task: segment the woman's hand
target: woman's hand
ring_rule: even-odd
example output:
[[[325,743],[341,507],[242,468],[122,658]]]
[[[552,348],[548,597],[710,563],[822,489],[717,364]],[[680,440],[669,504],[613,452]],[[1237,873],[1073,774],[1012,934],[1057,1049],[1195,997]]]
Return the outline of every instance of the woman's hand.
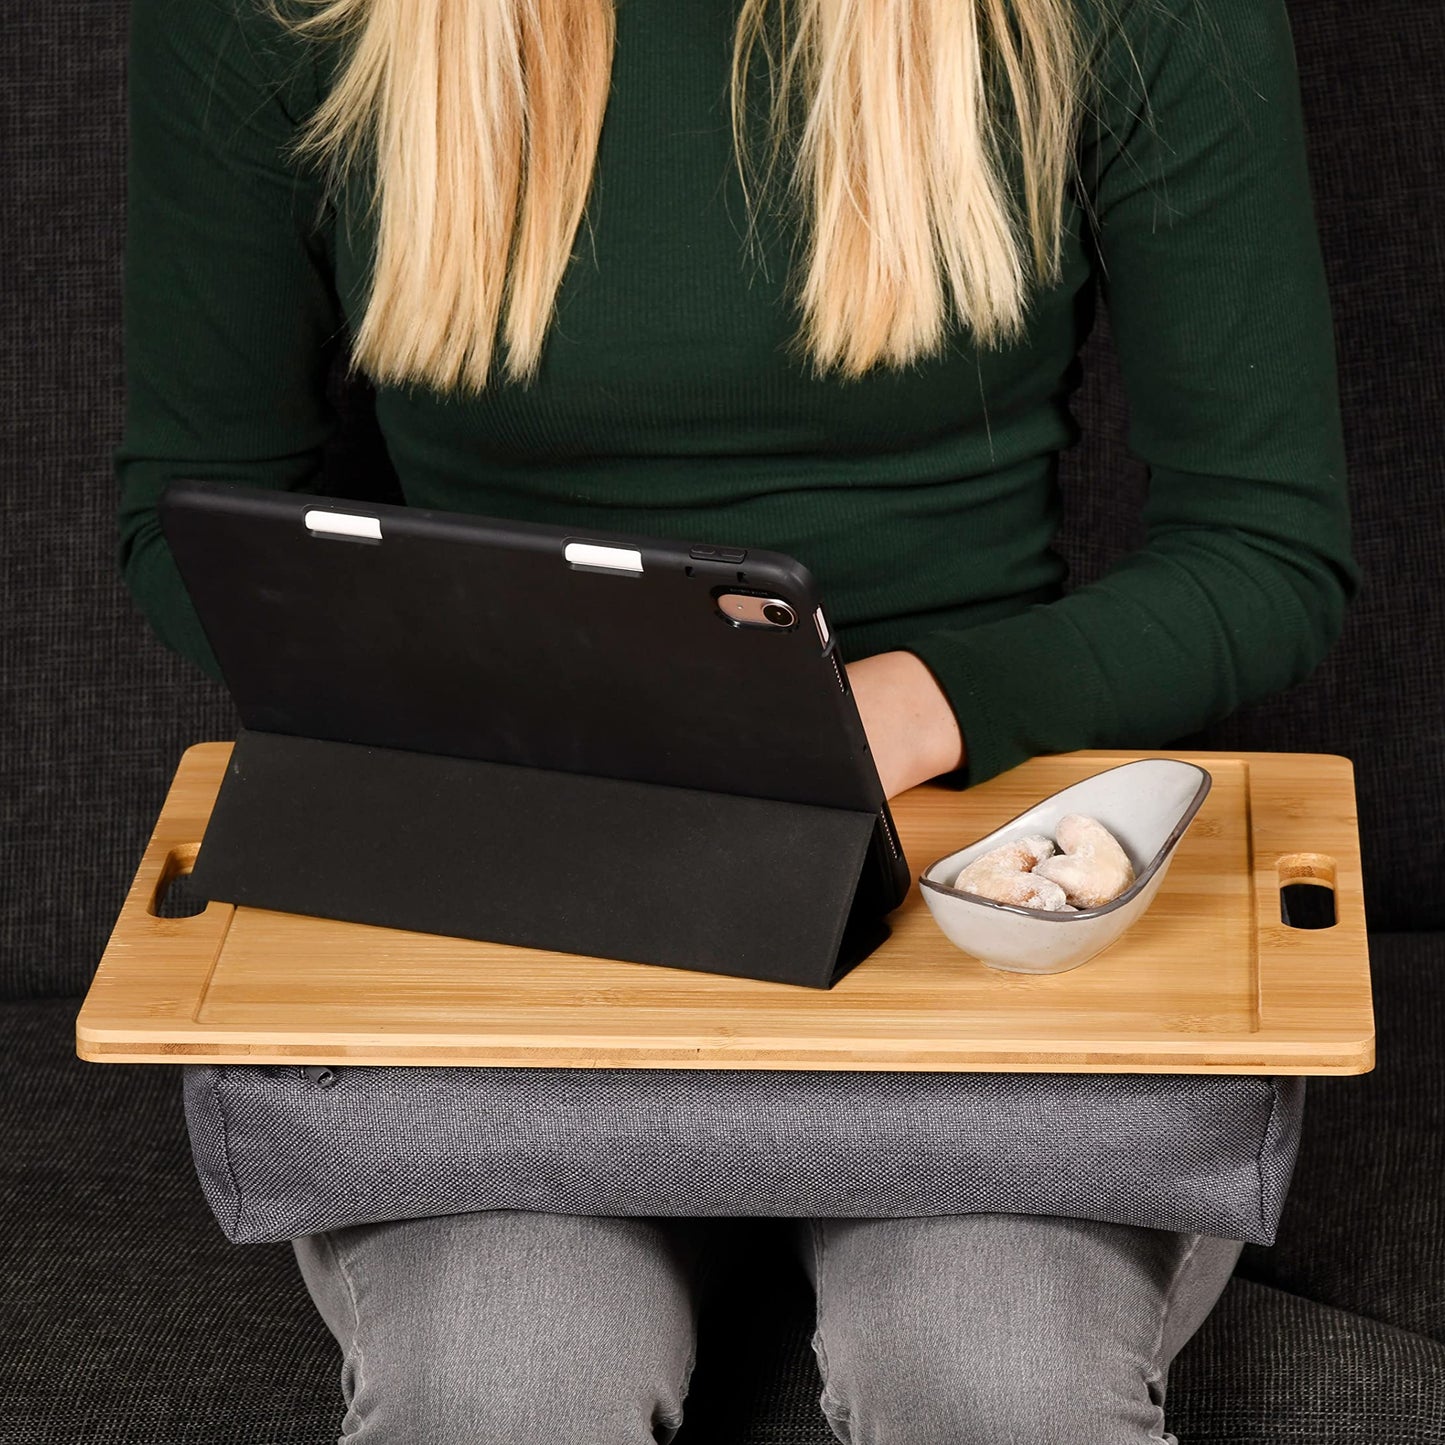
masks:
[[[965,746],[949,702],[928,668],[914,653],[900,650],[876,654],[847,666],[848,677],[886,796],[892,798],[923,782],[963,765]]]

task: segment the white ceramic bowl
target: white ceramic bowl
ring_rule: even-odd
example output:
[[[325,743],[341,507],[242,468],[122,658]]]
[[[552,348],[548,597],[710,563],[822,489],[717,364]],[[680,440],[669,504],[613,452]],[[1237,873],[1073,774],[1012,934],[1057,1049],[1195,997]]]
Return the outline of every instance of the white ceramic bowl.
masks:
[[[936,922],[952,943],[990,966],[1015,972],[1058,973],[1080,966],[1117,940],[1149,907],[1169,867],[1175,848],[1209,792],[1212,776],[1198,765],[1171,759],[1141,759],[1108,769],[1047,797],[990,834],[933,862],[920,875],[921,892]],[[1048,911],[991,901],[949,886],[961,869],[992,848],[1033,833],[1054,837],[1058,820],[1071,812],[1096,818],[1116,837],[1135,868],[1135,881],[1123,894],[1106,905],[1070,913]]]

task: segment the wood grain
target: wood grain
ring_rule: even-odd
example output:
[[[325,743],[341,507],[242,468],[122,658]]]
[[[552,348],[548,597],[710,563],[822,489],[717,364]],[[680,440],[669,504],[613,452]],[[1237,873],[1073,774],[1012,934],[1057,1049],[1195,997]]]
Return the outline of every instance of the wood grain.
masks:
[[[964,793],[926,784],[894,800],[893,811],[916,880],[905,903],[890,916],[893,934],[830,991],[341,922],[212,902],[200,915],[158,918],[151,909],[169,877],[188,870],[197,852],[232,745],[200,742],[186,751],[77,1021],[79,1056],[96,1062],[232,1061],[572,1067],[1358,1074],[1374,1066],[1372,1014],[1352,769],[1348,759],[1323,754],[1092,751],[1037,758]],[[1063,974],[1022,975],[992,969],[954,947],[932,923],[916,876],[933,860],[987,833],[1069,783],[1138,757],[1181,756],[1210,770],[1214,784],[1151,908],[1116,944],[1082,967]],[[1296,876],[1333,884],[1337,924],[1329,930],[1294,930],[1280,921],[1279,887]]]

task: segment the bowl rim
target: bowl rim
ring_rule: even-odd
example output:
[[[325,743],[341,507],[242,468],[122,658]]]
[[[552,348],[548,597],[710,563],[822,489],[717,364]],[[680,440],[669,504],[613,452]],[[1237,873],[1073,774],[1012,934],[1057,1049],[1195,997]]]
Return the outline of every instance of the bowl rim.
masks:
[[[1128,905],[1148,883],[1171,852],[1195,817],[1212,787],[1213,779],[1208,769],[1183,759],[1171,758],[1138,758],[1103,769],[1038,800],[980,838],[940,855],[923,869],[918,880],[921,888],[931,889],[939,894],[1034,919],[1042,919],[1064,924],[1097,918]],[[1193,770],[1201,776],[1196,790],[1171,832],[1131,885],[1115,899],[1093,908],[1068,912],[1032,908],[986,898],[930,879],[927,874],[945,859],[974,846],[985,838],[1004,832],[1030,813],[1076,786],[1107,774],[1151,762],[1170,762]]]

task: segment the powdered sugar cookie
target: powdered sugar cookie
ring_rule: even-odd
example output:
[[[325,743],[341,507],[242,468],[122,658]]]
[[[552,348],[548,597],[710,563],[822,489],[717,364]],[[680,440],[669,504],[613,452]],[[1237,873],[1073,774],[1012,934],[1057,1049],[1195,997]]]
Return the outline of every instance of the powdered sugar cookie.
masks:
[[[1058,884],[1065,892],[1068,902],[1079,908],[1094,908],[1112,901],[1128,889],[1135,877],[1133,867],[1124,851],[1112,834],[1094,818],[1070,813],[1061,818],[1056,828],[1056,836],[1061,853],[1044,857],[1032,867],[1036,875]]]
[[[960,871],[953,883],[953,887],[994,901],[1051,911],[1068,910],[1068,900],[1062,887],[1032,871],[1037,864],[1055,854],[1054,842],[1043,835],[1030,835],[990,850]]]

